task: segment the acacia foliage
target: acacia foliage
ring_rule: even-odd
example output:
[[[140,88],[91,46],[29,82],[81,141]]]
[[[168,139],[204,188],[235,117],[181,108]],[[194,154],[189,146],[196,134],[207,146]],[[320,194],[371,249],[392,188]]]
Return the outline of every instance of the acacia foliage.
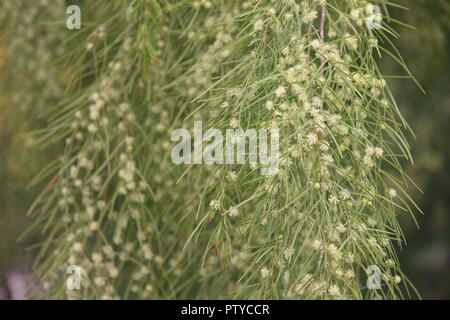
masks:
[[[376,62],[377,56],[395,59],[410,74],[389,38],[396,34],[393,25],[402,23],[389,17],[388,8],[396,2],[352,0],[250,0],[114,1],[83,2],[84,21],[81,31],[65,31],[66,39],[53,48],[61,51],[51,64],[65,73],[59,76],[68,88],[57,104],[43,106],[50,123],[36,133],[35,138],[41,144],[64,142],[64,151],[36,178],[50,181],[30,210],[35,222],[31,229],[45,234],[36,263],[36,272],[49,297],[58,298],[232,298],[321,299],[403,298],[412,288],[400,269],[394,246],[404,241],[396,216],[400,212],[411,212],[414,205],[401,185],[411,182],[400,166],[399,159],[411,157],[404,132],[410,129],[402,117]],[[177,166],[171,162],[171,133],[178,128],[191,128],[192,120],[202,120],[205,128],[276,128],[280,130],[280,168],[275,176],[262,176],[257,165]],[[68,290],[66,270],[70,264],[82,267],[83,285],[81,290]],[[381,271],[381,290],[368,290],[366,268],[374,265]],[[59,12],[54,12],[48,34],[64,29]],[[5,9],[17,13],[18,8],[10,4]],[[370,27],[372,22],[382,22],[377,28]],[[38,90],[30,90],[30,96],[39,94]]]

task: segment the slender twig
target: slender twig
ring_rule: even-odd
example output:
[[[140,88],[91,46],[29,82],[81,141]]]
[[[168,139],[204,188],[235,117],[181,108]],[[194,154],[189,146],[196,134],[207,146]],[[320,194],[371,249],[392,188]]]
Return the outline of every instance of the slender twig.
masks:
[[[321,16],[320,25],[319,34],[322,44],[325,40],[325,25],[327,13],[326,8],[326,4],[325,4],[323,5],[322,6]],[[320,59],[320,66],[322,67],[324,63],[324,60],[322,56]]]
[[[308,27],[308,36],[307,34],[308,38],[308,57],[310,57],[311,47],[310,45],[312,40],[312,23],[310,23]]]
[[[321,18],[320,25],[320,29],[319,31],[322,42],[325,40],[325,32],[324,28],[326,20],[327,13],[326,9],[326,7],[325,3],[322,7]]]

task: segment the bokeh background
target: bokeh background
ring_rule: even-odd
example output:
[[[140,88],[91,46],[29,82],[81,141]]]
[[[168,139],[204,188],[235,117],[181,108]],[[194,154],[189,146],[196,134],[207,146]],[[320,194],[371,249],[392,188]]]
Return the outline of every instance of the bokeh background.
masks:
[[[407,241],[406,246],[398,249],[404,273],[412,280],[423,299],[450,299],[450,110],[450,0],[395,0],[394,2],[410,8],[408,12],[394,7],[390,12],[392,17],[415,27],[415,30],[399,26],[395,27],[401,36],[393,41],[414,75],[425,90],[425,94],[410,80],[392,78],[388,81],[404,116],[410,124],[416,136],[410,139],[415,162],[413,166],[405,161],[404,166],[419,188],[411,184],[408,191],[425,215],[415,212],[419,228],[409,216],[399,215]],[[20,102],[13,102],[12,86],[0,81],[0,299],[22,299],[29,284],[34,252],[32,248],[44,235],[36,234],[28,236],[26,240],[18,241],[18,237],[26,230],[31,221],[25,216],[28,209],[45,184],[32,185],[32,180],[46,165],[58,155],[58,145],[42,150],[27,133],[45,126],[46,121],[45,114],[20,112]],[[406,74],[396,62],[385,56],[379,62],[385,74]],[[5,39],[0,32],[0,78],[6,69],[5,62],[8,54],[15,54],[5,44]]]

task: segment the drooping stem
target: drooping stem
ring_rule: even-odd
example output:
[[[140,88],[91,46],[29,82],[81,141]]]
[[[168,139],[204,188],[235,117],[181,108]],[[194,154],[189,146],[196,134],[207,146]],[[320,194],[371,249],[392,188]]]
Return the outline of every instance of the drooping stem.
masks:
[[[327,13],[326,8],[326,4],[323,4],[322,6],[320,24],[319,30],[319,34],[322,44],[325,40],[325,25]],[[324,60],[322,56],[320,59],[320,66],[322,67],[324,63]]]
[[[325,39],[325,30],[324,30],[326,19],[327,13],[326,8],[326,4],[322,5],[321,19],[320,23],[320,27],[319,32],[321,41],[323,42]]]

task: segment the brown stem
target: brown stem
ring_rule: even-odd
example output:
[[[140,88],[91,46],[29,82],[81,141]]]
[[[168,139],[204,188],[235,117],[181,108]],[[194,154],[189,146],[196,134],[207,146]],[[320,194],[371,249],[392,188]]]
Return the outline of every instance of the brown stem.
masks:
[[[312,23],[310,23],[308,27],[308,60],[310,57],[311,48],[310,46],[312,39]]]
[[[324,4],[322,7],[321,18],[320,25],[320,29],[319,31],[322,42],[324,42],[325,38],[325,30],[324,30],[327,13],[326,9],[326,5]]]
[[[320,24],[319,35],[322,43],[326,42],[325,41],[325,25],[327,13],[326,8],[326,4],[322,5],[321,17]],[[320,60],[320,66],[322,67],[324,63],[323,57],[321,57]]]

